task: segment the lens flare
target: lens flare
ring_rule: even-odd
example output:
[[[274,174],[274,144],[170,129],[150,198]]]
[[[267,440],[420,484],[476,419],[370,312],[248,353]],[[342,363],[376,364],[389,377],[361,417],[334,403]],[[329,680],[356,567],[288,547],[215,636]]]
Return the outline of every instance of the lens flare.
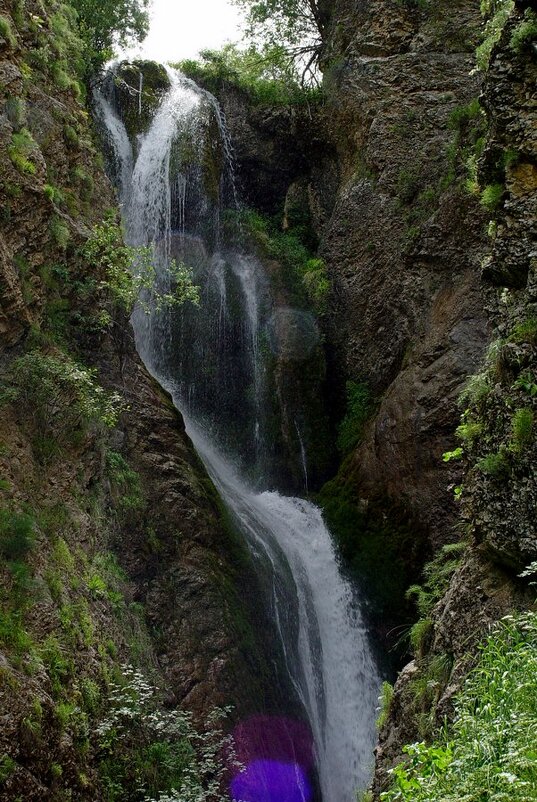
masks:
[[[287,763],[271,760],[256,760],[251,763],[232,780],[231,787],[232,798],[237,802],[308,802],[311,798],[311,788],[303,769],[296,763]]]
[[[312,788],[307,774],[314,764],[313,740],[309,726],[303,722],[284,717],[264,715],[256,715],[238,724],[235,728],[233,735],[236,759],[241,769],[231,782],[231,794],[234,802],[310,802],[312,795]]]

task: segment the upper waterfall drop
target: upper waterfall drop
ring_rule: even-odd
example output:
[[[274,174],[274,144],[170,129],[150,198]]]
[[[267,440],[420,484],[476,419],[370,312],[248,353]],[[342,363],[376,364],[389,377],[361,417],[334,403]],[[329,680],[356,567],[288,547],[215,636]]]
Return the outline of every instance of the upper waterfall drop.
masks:
[[[308,501],[283,495],[269,466],[275,449],[269,435],[275,405],[268,360],[301,361],[319,346],[318,328],[310,312],[280,304],[275,298],[262,263],[233,237],[226,238],[224,220],[238,215],[231,145],[222,112],[215,98],[170,67],[159,73],[162,84],[150,119],[125,121],[129,115],[121,108],[115,83],[121,66],[116,64],[96,95],[96,108],[111,144],[107,151],[116,164],[111,171],[119,188],[128,242],[152,246],[159,281],[170,281],[168,268],[171,258],[189,264],[201,289],[201,308],[161,313],[150,320],[139,310],[133,317],[137,346],[148,367],[171,392],[187,423],[187,430],[256,562],[280,642],[286,672],[309,721],[321,794],[324,802],[352,802],[356,787],[365,788],[372,760],[375,708],[380,680],[368,641],[357,594],[341,572],[333,545],[319,510]],[[296,722],[285,723],[287,735],[299,731],[285,760],[271,753],[268,734],[262,750],[244,747],[246,768],[233,789],[234,799],[307,802],[311,797],[307,760],[298,761],[304,732]],[[290,427],[299,444],[299,470],[308,482],[308,461],[299,418],[292,416]],[[251,741],[252,735],[246,724],[240,732]],[[281,727],[263,718],[263,728]],[[293,787],[286,797],[281,788]]]

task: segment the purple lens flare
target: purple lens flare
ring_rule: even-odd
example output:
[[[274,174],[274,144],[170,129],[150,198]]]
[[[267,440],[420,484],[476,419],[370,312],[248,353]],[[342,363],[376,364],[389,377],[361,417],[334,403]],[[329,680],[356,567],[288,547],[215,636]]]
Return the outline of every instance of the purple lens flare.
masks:
[[[233,738],[237,762],[241,768],[231,782],[231,794],[234,802],[310,802],[312,795],[312,788],[307,774],[315,762],[312,736],[309,726],[302,722],[279,716],[256,715],[238,724],[235,728]]]
[[[254,760],[231,781],[231,791],[234,802],[308,802],[311,798],[311,786],[302,768],[296,763],[284,763],[273,760]]]

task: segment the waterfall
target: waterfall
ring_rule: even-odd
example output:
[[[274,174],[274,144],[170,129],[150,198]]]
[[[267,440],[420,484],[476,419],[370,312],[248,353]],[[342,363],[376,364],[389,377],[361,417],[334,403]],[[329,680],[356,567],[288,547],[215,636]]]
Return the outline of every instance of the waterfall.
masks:
[[[170,392],[183,415],[192,441],[244,538],[267,588],[267,602],[281,645],[286,672],[310,724],[317,775],[323,802],[352,802],[357,788],[365,788],[371,771],[376,700],[380,683],[360,609],[360,598],[340,569],[332,541],[319,509],[304,499],[289,497],[271,487],[264,469],[271,446],[267,439],[267,410],[270,400],[262,341],[277,349],[281,331],[300,333],[300,348],[289,348],[285,358],[296,358],[315,336],[316,327],[305,312],[275,305],[263,267],[254,255],[224,242],[220,226],[226,195],[233,207],[236,196],[231,144],[217,100],[176,71],[168,69],[170,85],[148,129],[139,136],[137,159],[125,145],[129,138],[105,82],[96,93],[96,108],[118,164],[113,172],[121,194],[126,231],[130,243],[153,246],[157,270],[164,282],[168,261],[174,257],[192,266],[202,297],[200,309],[185,308],[148,324],[140,311],[133,318],[138,350],[152,372]],[[295,743],[293,757],[253,756],[231,786],[233,799],[248,802],[308,802],[311,798],[307,759],[296,757],[304,752]],[[215,136],[222,159],[209,165],[212,181],[208,190],[207,153],[214,153]],[[308,465],[300,428],[295,420],[306,487]],[[249,729],[244,723],[241,737],[250,730],[273,726],[265,716]]]

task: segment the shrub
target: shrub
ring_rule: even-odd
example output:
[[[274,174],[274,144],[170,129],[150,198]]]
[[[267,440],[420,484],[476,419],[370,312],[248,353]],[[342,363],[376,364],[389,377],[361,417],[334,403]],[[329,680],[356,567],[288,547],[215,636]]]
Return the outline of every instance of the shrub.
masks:
[[[29,515],[25,513],[17,513],[3,509],[0,512],[0,554],[4,559],[16,561],[24,558],[33,546],[35,538],[35,523],[33,518]]]
[[[482,647],[479,661],[456,698],[454,723],[449,729],[445,728],[432,744],[417,743],[404,748],[407,759],[392,770],[393,788],[381,794],[381,802],[459,802],[463,799],[518,802],[527,802],[537,799],[537,766],[532,736],[537,727],[537,615],[534,611],[504,618]]]
[[[160,311],[164,308],[180,305],[188,301],[196,305],[199,305],[199,288],[193,284],[191,269],[172,260],[165,272],[165,281],[172,289],[161,290],[157,285],[157,274],[151,249],[143,247],[136,248],[125,245],[120,227],[113,220],[109,219],[94,227],[91,234],[81,251],[81,255],[103,276],[100,285],[110,299],[113,306],[130,315],[137,301],[145,312]]]
[[[8,17],[4,15],[0,15],[0,37],[6,41],[11,48],[15,48],[17,41],[12,28],[11,23]]]
[[[487,185],[482,192],[480,202],[484,208],[491,212],[498,208],[504,196],[505,189],[504,184],[496,183]]]
[[[369,389],[365,383],[349,381],[347,385],[347,411],[338,428],[337,446],[342,454],[348,454],[359,443],[366,423],[374,411],[374,404]]]
[[[382,683],[379,699],[379,712],[376,723],[377,729],[380,731],[387,722],[394,694],[394,688],[392,684],[386,681]]]
[[[537,39],[537,14],[528,7],[525,12],[523,21],[516,27],[511,36],[510,43],[510,47],[515,53],[520,54],[532,41]]]
[[[106,716],[97,726],[94,733],[97,740],[101,757],[99,771],[110,802],[131,798],[134,791],[147,802],[168,800],[175,802],[222,802],[229,797],[223,792],[225,775],[224,754],[232,756],[231,743],[223,735],[220,722],[228,711],[216,710],[209,716],[201,734],[192,726],[192,715],[180,710],[161,711],[158,706],[157,689],[151,686],[140,671],[124,665],[120,683],[111,683]]]
[[[14,166],[23,174],[33,175],[38,171],[33,161],[29,158],[38,148],[37,144],[28,130],[24,128],[17,133],[13,134],[10,146],[8,148],[8,154]]]
[[[108,394],[95,380],[95,371],[83,367],[67,356],[59,353],[52,354],[34,350],[16,360],[12,368],[12,382],[18,398],[26,404],[42,434],[52,433],[58,436],[70,434],[80,427],[94,421],[110,427],[115,425],[122,409],[122,400],[117,393]]]
[[[511,450],[520,455],[524,450],[531,443],[533,435],[534,417],[533,409],[527,408],[520,408],[514,413],[511,424],[512,432],[512,437]]]

